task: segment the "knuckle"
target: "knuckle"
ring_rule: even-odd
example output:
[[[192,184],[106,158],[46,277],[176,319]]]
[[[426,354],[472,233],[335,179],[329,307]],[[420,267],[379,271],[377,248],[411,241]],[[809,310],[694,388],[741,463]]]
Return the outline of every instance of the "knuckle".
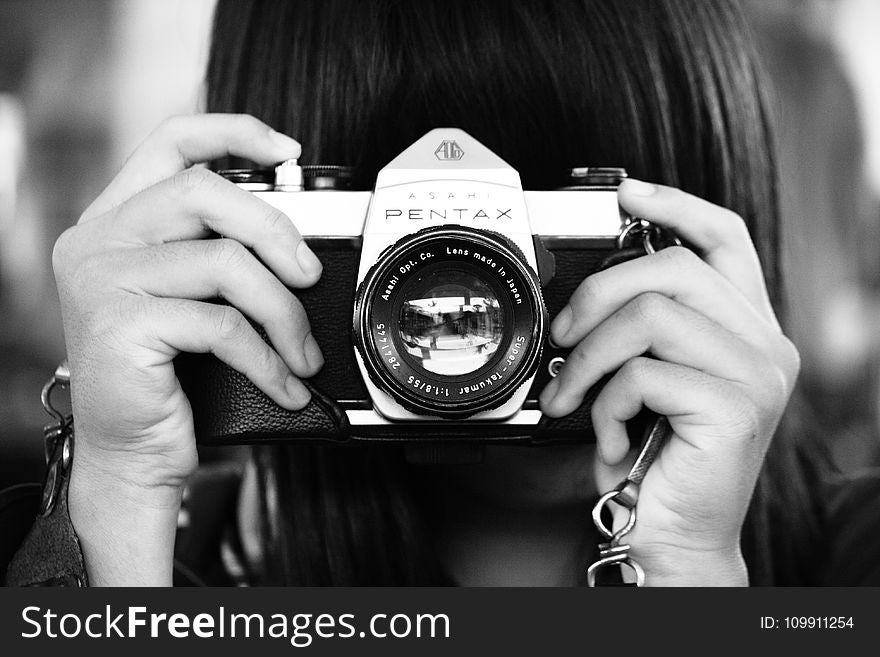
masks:
[[[107,268],[103,258],[99,255],[94,255],[81,259],[70,268],[67,281],[71,289],[84,292],[96,289],[106,274]]]
[[[178,137],[186,133],[188,126],[193,117],[183,114],[171,116],[162,121],[157,127],[154,133],[155,136],[173,141],[177,141]]]
[[[762,412],[753,399],[755,395],[748,392],[740,385],[717,379],[703,381],[699,408],[706,418],[705,429],[707,436],[732,440],[750,440],[758,436]]]
[[[736,395],[732,391],[728,391],[721,403],[723,403],[726,399],[730,410],[730,418],[729,423],[735,435],[739,435],[748,440],[754,439],[758,437],[760,433],[761,421],[761,413],[758,407],[743,395]]]
[[[746,389],[739,385],[723,382],[717,382],[711,388],[709,399],[713,401],[712,406],[718,418],[718,429],[721,435],[749,443],[766,436],[766,429],[768,425],[768,417],[778,417],[779,413],[775,413],[770,410],[771,406],[764,397]]]
[[[640,356],[629,360],[619,369],[619,375],[627,382],[631,385],[636,387],[647,377],[651,365],[650,359]]]
[[[293,295],[289,294],[286,299],[285,310],[285,315],[288,321],[296,328],[303,331],[309,329],[309,322],[304,308],[301,302]]]
[[[800,367],[800,357],[797,349],[791,341],[784,336],[780,336],[779,343],[769,357],[762,358],[755,370],[753,381],[754,388],[758,391],[757,404],[761,408],[769,412],[778,412],[787,404],[795,385]]]
[[[57,239],[54,244],[52,254],[52,263],[56,276],[63,275],[68,269],[75,256],[77,250],[78,236],[78,231],[76,226],[66,228]]]
[[[256,369],[259,371],[273,374],[275,378],[281,379],[282,383],[286,374],[281,366],[281,361],[279,356],[264,342],[260,342],[254,351],[257,352],[252,355],[252,359]]]
[[[783,367],[792,387],[801,369],[801,357],[798,349],[792,341],[787,337],[782,334],[781,341],[780,350],[783,362]]]
[[[661,294],[654,292],[647,292],[639,295],[626,306],[636,319],[645,323],[650,324],[658,323],[666,319],[670,311],[670,300]]]
[[[236,271],[245,267],[249,264],[252,257],[246,248],[239,242],[233,239],[227,238],[218,238],[220,239],[210,240],[211,245],[209,248],[212,254],[215,264],[219,271],[226,271],[231,270]]]
[[[588,351],[582,342],[575,347],[567,356],[565,365],[560,372],[559,376],[571,377],[571,373],[582,371],[588,364]]]
[[[128,335],[133,331],[144,331],[149,323],[146,319],[151,313],[149,300],[143,297],[133,296],[120,296],[111,298],[89,312],[84,314],[84,322],[89,335],[99,342],[105,345],[122,345],[125,341],[124,336]]]
[[[262,220],[264,225],[269,233],[275,236],[290,237],[295,235],[293,225],[289,218],[280,210],[270,205],[266,204]]]
[[[769,409],[778,409],[786,405],[793,389],[800,369],[800,357],[796,348],[787,338],[783,338],[779,351],[779,356],[774,360],[769,372],[765,373],[761,378],[764,385],[764,393],[762,397]]]
[[[732,237],[748,237],[748,230],[744,219],[736,212],[727,208],[720,207],[719,214],[719,226],[722,226]]]
[[[595,276],[590,276],[583,280],[571,299],[571,305],[578,310],[583,310],[599,304],[604,295],[604,285],[601,279]]]
[[[217,306],[210,311],[211,315],[210,320],[219,339],[223,341],[237,341],[244,337],[247,333],[250,327],[247,321],[241,312],[234,308],[227,306]]]
[[[791,386],[786,375],[778,369],[766,378],[765,389],[758,402],[761,408],[771,413],[775,413],[782,410],[787,403],[791,392]]]
[[[257,118],[250,114],[244,113],[230,115],[234,126],[232,128],[238,132],[243,132],[252,133],[262,131],[268,132],[270,128]]]
[[[663,262],[681,271],[689,271],[702,265],[702,260],[691,250],[683,246],[671,246],[657,252],[655,255],[660,257]]]
[[[202,167],[190,167],[174,175],[171,180],[173,189],[182,197],[187,197],[199,192],[209,191],[217,186],[221,179],[214,173]]]

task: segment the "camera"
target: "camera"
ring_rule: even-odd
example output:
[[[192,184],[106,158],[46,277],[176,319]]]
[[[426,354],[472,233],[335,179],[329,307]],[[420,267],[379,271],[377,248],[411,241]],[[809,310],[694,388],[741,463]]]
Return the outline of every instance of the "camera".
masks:
[[[295,292],[308,313],[314,336],[326,357],[323,369],[307,383],[313,395],[309,405],[298,413],[278,407],[242,375],[210,355],[181,354],[175,362],[177,375],[192,405],[197,437],[201,443],[223,444],[286,440],[430,442],[435,441],[590,441],[590,405],[598,389],[590,392],[579,409],[564,418],[543,417],[538,405],[540,390],[557,374],[567,354],[548,340],[550,322],[585,277],[604,267],[666,246],[675,238],[643,220],[626,215],[617,204],[616,188],[627,172],[619,168],[577,167],[561,174],[558,190],[523,191],[518,172],[463,130],[448,128],[432,130],[391,161],[377,176],[373,193],[349,190],[353,171],[339,166],[301,166],[294,161],[283,162],[273,170],[227,170],[220,173],[288,215],[325,267],[317,285]]]

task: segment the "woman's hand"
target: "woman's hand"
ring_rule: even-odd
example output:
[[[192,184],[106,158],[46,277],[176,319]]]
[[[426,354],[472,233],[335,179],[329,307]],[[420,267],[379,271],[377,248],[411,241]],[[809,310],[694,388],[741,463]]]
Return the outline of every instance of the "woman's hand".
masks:
[[[648,584],[747,584],[739,543],[741,528],[764,456],[790,395],[800,366],[797,351],[781,331],[769,302],[758,258],[742,219],[730,211],[672,188],[628,180],[619,187],[619,202],[625,210],[673,231],[698,252],[675,246],[592,275],[582,283],[551,325],[552,337],[560,346],[574,348],[560,373],[543,391],[540,403],[545,414],[556,417],[570,413],[582,402],[585,392],[607,374],[614,373],[593,404],[592,416],[597,436],[597,482],[602,493],[624,479],[634,456],[624,425],[644,407],[667,416],[674,433],[647,472],[639,493],[637,525],[624,541],[632,545],[631,556],[645,568]],[[627,512],[616,506],[615,527],[619,528]]]
[[[300,155],[300,144],[247,115],[205,115],[174,118],[163,124],[139,147],[105,191],[57,241],[53,259],[61,302],[70,370],[77,444],[70,495],[72,519],[82,541],[93,581],[159,583],[152,572],[161,567],[162,580],[170,577],[170,552],[182,485],[198,464],[190,406],[176,379],[172,361],[180,351],[210,352],[247,376],[276,403],[291,410],[307,405],[310,394],[299,379],[313,375],[324,364],[302,306],[287,287],[307,287],[318,281],[322,267],[288,217],[245,190],[194,164],[230,154],[268,165]],[[137,576],[152,541],[165,556]],[[273,345],[264,342],[245,317],[263,326]],[[232,305],[218,305],[205,301],[220,297]]]

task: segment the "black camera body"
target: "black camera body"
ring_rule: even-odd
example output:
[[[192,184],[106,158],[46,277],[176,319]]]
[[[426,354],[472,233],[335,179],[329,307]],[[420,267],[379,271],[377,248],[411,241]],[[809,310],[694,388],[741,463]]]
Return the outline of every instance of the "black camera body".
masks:
[[[626,174],[621,168],[573,168],[556,191],[523,191],[518,173],[475,139],[458,129],[435,129],[420,139],[380,171],[373,192],[345,191],[346,170],[332,167],[299,167],[294,161],[283,163],[271,174],[238,170],[224,174],[288,215],[324,265],[322,277],[314,287],[295,291],[308,314],[313,334],[325,356],[325,367],[308,382],[313,400],[298,413],[280,408],[243,376],[210,355],[181,354],[174,365],[192,406],[197,437],[201,443],[230,444],[270,441],[390,441],[395,443],[520,441],[524,442],[593,441],[590,410],[598,385],[575,412],[558,420],[541,415],[538,394],[563,364],[568,351],[555,348],[548,339],[550,321],[588,275],[616,262],[646,254],[670,238],[654,226],[621,212],[615,190]]]

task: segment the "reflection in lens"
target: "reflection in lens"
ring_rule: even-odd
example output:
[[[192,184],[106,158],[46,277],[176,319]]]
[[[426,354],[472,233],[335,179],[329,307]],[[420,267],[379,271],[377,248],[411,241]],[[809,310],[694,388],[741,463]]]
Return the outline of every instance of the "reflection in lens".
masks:
[[[471,373],[483,366],[498,349],[503,337],[504,313],[494,292],[481,280],[472,274],[458,270],[442,269],[421,277],[404,291],[399,320],[399,332],[407,353],[426,370],[433,373],[453,376]]]

